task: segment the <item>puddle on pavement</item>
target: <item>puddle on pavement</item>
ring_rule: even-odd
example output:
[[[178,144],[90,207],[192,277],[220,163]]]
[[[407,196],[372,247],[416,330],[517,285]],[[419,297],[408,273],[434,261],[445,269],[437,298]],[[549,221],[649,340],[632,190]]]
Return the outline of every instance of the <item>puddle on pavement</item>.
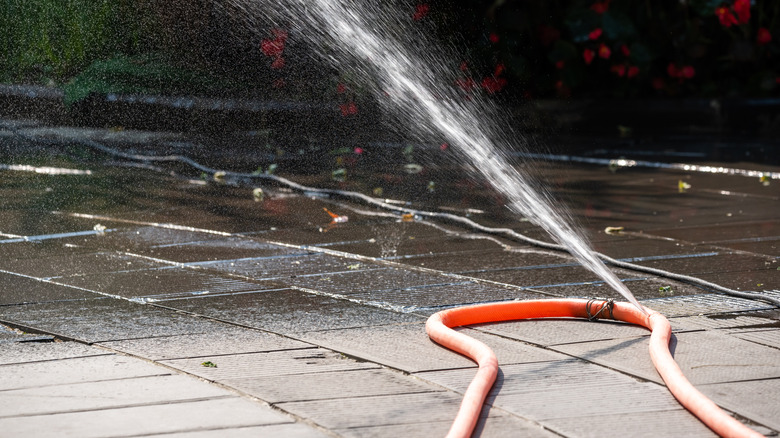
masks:
[[[164,262],[241,278],[271,279],[300,277],[297,281],[308,286],[307,276],[350,271],[358,263],[310,252],[337,251],[424,267],[439,267],[521,287],[541,293],[580,295],[599,284],[576,268],[530,269],[544,264],[567,264],[567,256],[550,256],[547,251],[527,247],[524,257],[495,259],[493,255],[507,255],[506,241],[469,240],[471,231],[448,225],[429,223],[337,199],[297,194],[287,188],[245,179],[215,178],[180,163],[122,163],[75,144],[44,149],[7,137],[0,138],[0,249],[7,257],[0,269],[15,269],[9,261],[45,257],[56,264],[57,245],[74,253],[112,251]],[[524,165],[523,169],[544,183],[580,223],[598,248],[627,257],[673,258],[713,252],[709,245],[717,245],[719,254],[729,254],[729,248],[744,253],[732,268],[736,271],[759,259],[766,262],[760,285],[766,288],[780,288],[770,271],[777,268],[777,246],[780,242],[780,208],[774,180],[769,187],[754,179],[716,174],[690,174],[672,169],[611,169],[592,166],[543,162]],[[422,168],[412,168],[400,149],[396,161],[376,160],[352,153],[325,156],[320,169],[294,173],[282,163],[276,172],[306,186],[362,192],[402,206],[459,214],[489,226],[507,226],[536,238],[547,239],[538,228],[510,214],[493,191],[455,165],[450,157],[436,157],[437,151],[429,151],[416,161]],[[653,289],[636,294],[649,299],[666,296],[664,281],[645,275],[623,276]],[[252,164],[252,153],[242,149],[230,162],[245,160],[244,167],[253,168],[267,163]],[[45,275],[24,262],[25,274],[45,278],[66,273],[56,269]],[[76,172],[37,172],[13,165],[80,170]],[[755,287],[751,272],[735,278],[746,288]],[[675,294],[701,293],[700,289],[680,286],[673,288]],[[606,226],[624,227],[623,233],[604,234]],[[88,289],[84,277],[67,282]],[[252,189],[262,185],[264,196],[258,200]],[[348,216],[347,221],[334,221],[325,209],[341,217]],[[145,296],[119,289],[113,292],[125,296]],[[761,247],[753,256],[745,255],[753,244]],[[677,190],[680,180],[691,186],[683,191]],[[181,228],[160,228],[169,222]],[[699,261],[682,259],[681,266]],[[405,297],[397,302],[413,306]],[[296,259],[309,270],[300,270]],[[185,295],[196,289],[177,291]]]

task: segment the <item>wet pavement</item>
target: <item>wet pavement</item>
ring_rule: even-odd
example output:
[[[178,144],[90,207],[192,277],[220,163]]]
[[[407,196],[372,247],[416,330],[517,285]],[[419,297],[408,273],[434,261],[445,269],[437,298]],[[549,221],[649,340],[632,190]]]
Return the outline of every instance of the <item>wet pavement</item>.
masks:
[[[422,436],[444,436],[476,367],[472,362],[429,341],[423,327],[428,315],[450,306],[490,301],[558,297],[620,297],[566,254],[420,217],[408,221],[393,213],[314,193],[302,194],[259,180],[213,178],[180,163],[129,162],[83,145],[94,140],[129,153],[152,153],[163,141],[202,157],[209,146],[168,133],[42,127],[34,122],[4,121],[0,140],[0,323],[0,429],[11,436]],[[726,287],[780,298],[780,180],[676,170],[623,168],[555,162],[531,162],[521,165],[566,206],[596,250],[619,259],[700,278]],[[502,368],[477,430],[480,436],[712,436],[711,432],[677,403],[662,384],[647,355],[647,330],[621,323],[554,320],[499,323],[461,329],[493,347]],[[702,287],[628,269],[614,270],[643,303],[669,317],[674,330],[673,353],[684,372],[699,389],[743,422],[765,434],[777,436],[780,426],[780,312],[770,304],[716,294]],[[535,238],[546,239],[540,229],[507,213],[494,193],[456,167],[447,152],[436,147],[418,152],[423,172],[405,173],[408,155],[399,150],[396,163],[359,156],[325,156],[325,173],[299,172],[279,166],[282,175],[305,185],[371,192],[381,187],[383,195],[417,208],[467,215],[483,225],[509,227]],[[230,163],[256,169],[251,151],[237,150]],[[779,167],[751,162],[719,165],[778,173]],[[331,180],[331,169],[346,166],[347,181]],[[350,217],[347,222],[333,224],[325,209]],[[264,199],[253,197],[254,187],[263,187]],[[605,227],[624,227],[608,234]]]

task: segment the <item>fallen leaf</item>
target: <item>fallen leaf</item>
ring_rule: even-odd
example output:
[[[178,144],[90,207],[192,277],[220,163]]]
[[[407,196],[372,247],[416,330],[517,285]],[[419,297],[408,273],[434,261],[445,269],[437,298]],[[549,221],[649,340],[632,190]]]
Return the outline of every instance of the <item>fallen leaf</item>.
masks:
[[[264,195],[265,197],[263,190],[260,188],[254,188],[252,192],[254,201],[256,202],[260,202],[264,200]]]
[[[420,173],[423,169],[421,165],[413,163],[412,163],[404,165],[404,169],[405,171],[410,174],[416,174]]]

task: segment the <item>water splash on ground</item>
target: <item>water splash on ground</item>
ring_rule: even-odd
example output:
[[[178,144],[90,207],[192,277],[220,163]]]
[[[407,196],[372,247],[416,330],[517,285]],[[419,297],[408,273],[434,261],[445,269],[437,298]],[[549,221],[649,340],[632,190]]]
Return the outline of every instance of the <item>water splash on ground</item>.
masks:
[[[411,25],[411,20],[395,8],[349,0],[290,0],[284,9],[290,15],[280,20],[293,22],[302,37],[307,37],[326,59],[364,75],[376,84],[376,91],[391,112],[415,133],[446,139],[461,155],[467,165],[487,179],[507,200],[508,207],[544,229],[583,264],[631,302],[641,308],[629,290],[596,256],[564,217],[551,206],[555,203],[545,193],[534,189],[531,183],[514,167],[510,165],[503,144],[522,145],[522,138],[500,123],[497,108],[478,95],[465,98],[459,90],[447,83],[448,73],[442,66],[450,64],[441,54],[435,53],[436,46]],[[260,4],[249,0],[233,0],[235,8],[249,14],[243,19],[249,23]]]

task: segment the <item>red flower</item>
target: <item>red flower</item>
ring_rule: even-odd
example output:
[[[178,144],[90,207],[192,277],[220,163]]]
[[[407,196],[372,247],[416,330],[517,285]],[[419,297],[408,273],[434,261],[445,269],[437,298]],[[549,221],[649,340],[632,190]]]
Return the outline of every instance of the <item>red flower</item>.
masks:
[[[583,57],[586,64],[591,64],[595,56],[595,52],[593,50],[589,49],[585,49],[583,52]]]
[[[277,70],[283,68],[285,64],[285,61],[283,57],[279,56],[272,62],[271,67],[272,69],[276,69]]]
[[[497,64],[494,71],[494,76],[498,76],[502,74],[505,69],[505,68],[504,64]]]
[[[490,77],[485,77],[482,81],[482,86],[488,93],[493,94],[500,91],[505,87],[507,83],[506,79],[498,77],[492,76]]]
[[[598,56],[604,59],[609,59],[611,56],[611,51],[609,47],[605,44],[602,43],[599,47],[598,52]]]
[[[337,86],[337,93],[339,94],[343,94],[345,91],[346,93],[346,87],[343,83],[339,83]]]
[[[772,41],[772,36],[768,29],[766,28],[760,28],[758,29],[757,38],[757,44],[761,45],[765,45]]]
[[[677,78],[681,77],[681,71],[674,63],[670,63],[667,67],[667,72],[670,77]]]
[[[468,68],[468,63],[466,61],[462,61],[459,67],[459,69],[462,71],[466,71]]]
[[[628,78],[632,78],[638,75],[640,71],[639,67],[635,66],[629,66],[627,72],[627,76]]]
[[[445,142],[440,145],[440,150],[444,151],[444,150],[448,149],[449,146],[448,143]]]
[[[750,0],[734,0],[733,8],[736,13],[738,21],[738,24],[745,24],[749,22],[750,18]]]
[[[489,36],[489,41],[494,44],[498,43],[500,38],[499,37],[496,33],[490,33]]]
[[[284,49],[284,41],[279,39],[270,40],[268,39],[263,39],[261,43],[261,49],[263,53],[267,56],[272,57],[280,57]]]
[[[563,60],[559,61],[558,60],[555,64],[556,68],[560,70],[564,68],[565,66],[565,61]]]
[[[591,40],[595,40],[599,38],[602,34],[602,30],[601,28],[597,28],[595,29],[589,33],[589,39]]]
[[[424,4],[420,4],[416,5],[415,11],[412,17],[414,21],[418,21],[422,19],[428,14],[429,10],[429,6],[430,5],[422,3]]]
[[[617,64],[612,66],[611,65],[610,71],[617,75],[617,76],[622,77],[626,74],[626,66],[622,64]]]
[[[358,155],[362,154],[364,151],[365,150],[360,147],[355,147],[354,149],[354,153]]]
[[[630,56],[631,52],[628,46],[624,44],[621,47],[621,51],[623,54],[623,55],[627,57]]]
[[[721,24],[722,25],[727,28],[732,26],[738,24],[738,22],[736,18],[728,7],[724,5],[716,8],[715,13],[718,17]]]
[[[342,116],[346,117],[347,116],[357,114],[358,110],[356,104],[353,102],[349,102],[340,105],[340,109],[342,114]]]
[[[609,7],[609,4],[611,0],[606,0],[602,2],[597,2],[592,5],[591,4],[590,10],[591,9],[600,15],[603,14],[608,11]]]
[[[683,79],[692,79],[695,75],[695,70],[693,66],[688,65],[678,68],[675,64],[671,63],[667,66],[667,71],[670,77],[678,78],[682,82]]]

